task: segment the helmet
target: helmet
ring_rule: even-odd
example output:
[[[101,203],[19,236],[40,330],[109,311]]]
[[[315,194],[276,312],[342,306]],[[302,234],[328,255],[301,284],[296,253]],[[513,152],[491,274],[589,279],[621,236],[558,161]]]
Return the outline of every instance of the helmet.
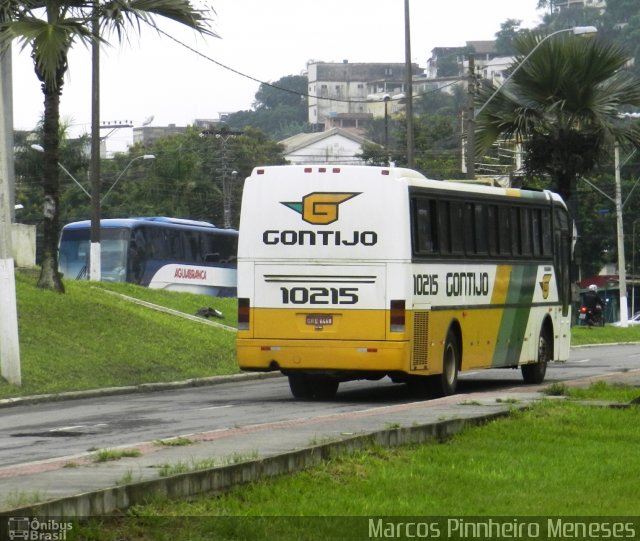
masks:
[[[592,285],[589,285],[588,289],[591,291],[597,291],[597,286],[594,284],[590,284]]]

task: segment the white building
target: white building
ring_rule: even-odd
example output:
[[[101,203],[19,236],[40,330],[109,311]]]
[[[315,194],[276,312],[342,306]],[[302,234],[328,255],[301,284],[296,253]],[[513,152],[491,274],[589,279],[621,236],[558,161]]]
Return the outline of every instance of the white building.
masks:
[[[397,96],[405,92],[406,68],[405,63],[350,63],[346,60],[341,63],[331,63],[311,61],[307,64],[307,70],[309,89],[309,122],[323,129],[340,128],[359,131],[363,122],[380,114],[380,102],[383,95]],[[413,76],[419,75],[421,71],[417,64],[412,64]]]
[[[279,142],[285,147],[285,158],[292,164],[305,164],[360,165],[365,162],[356,156],[362,152],[362,146],[368,140],[350,131],[339,128],[333,128],[326,131],[314,133],[301,133]]]

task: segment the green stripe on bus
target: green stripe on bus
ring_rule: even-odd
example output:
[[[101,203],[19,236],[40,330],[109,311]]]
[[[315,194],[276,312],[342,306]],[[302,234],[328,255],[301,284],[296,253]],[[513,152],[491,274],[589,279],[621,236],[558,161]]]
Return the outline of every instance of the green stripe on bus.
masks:
[[[533,297],[537,272],[537,268],[533,266],[518,265],[513,267],[506,300],[506,305],[515,305],[516,307],[508,308],[504,310],[498,334],[498,342],[494,355],[492,366],[496,367],[505,366],[512,366],[518,362],[531,309],[531,304]]]

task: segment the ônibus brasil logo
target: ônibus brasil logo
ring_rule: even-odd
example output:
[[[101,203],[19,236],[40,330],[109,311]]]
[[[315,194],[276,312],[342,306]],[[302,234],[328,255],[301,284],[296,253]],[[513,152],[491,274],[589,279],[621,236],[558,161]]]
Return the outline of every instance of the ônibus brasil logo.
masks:
[[[284,205],[301,214],[304,221],[315,225],[328,225],[338,220],[339,214],[339,205],[350,199],[354,198],[361,193],[345,192],[314,192],[304,196],[300,202],[280,202]]]

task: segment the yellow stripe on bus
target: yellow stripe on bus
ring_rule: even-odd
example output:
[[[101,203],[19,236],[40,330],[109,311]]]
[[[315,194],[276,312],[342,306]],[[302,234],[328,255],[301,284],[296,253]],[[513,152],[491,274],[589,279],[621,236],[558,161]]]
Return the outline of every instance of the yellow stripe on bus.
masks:
[[[506,301],[511,278],[512,266],[508,265],[499,265],[496,269],[496,275],[494,287],[491,300],[491,305],[503,305]]]

